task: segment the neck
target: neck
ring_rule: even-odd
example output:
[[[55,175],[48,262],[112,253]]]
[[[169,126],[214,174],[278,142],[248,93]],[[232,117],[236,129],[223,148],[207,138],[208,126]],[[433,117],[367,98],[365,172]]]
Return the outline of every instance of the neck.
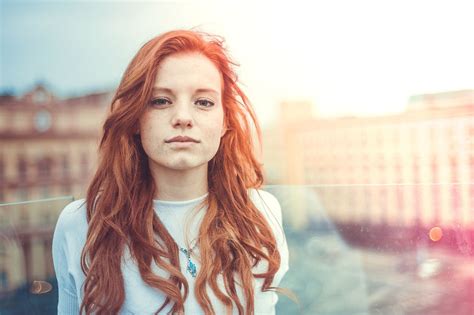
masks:
[[[167,201],[183,201],[197,198],[207,193],[208,191],[207,168],[207,163],[206,165],[195,168],[186,170],[174,170],[169,168],[151,169],[151,172],[155,182],[156,191],[154,197],[156,199]]]

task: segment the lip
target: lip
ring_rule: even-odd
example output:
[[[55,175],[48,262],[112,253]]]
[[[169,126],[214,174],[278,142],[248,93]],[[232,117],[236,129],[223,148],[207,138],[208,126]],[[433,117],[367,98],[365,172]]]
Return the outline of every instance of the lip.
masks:
[[[192,148],[196,143],[197,142],[188,141],[182,142],[177,141],[173,142],[171,142],[167,143],[169,144],[171,148],[175,149],[188,148]]]
[[[193,138],[186,136],[177,136],[172,138],[164,141],[167,143],[171,143],[175,142],[188,143],[186,142],[198,143],[199,141]]]

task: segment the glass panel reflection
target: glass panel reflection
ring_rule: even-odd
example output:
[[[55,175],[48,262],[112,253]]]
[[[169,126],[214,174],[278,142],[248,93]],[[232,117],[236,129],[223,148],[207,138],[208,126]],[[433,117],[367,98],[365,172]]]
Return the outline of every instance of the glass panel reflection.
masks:
[[[414,190],[412,185],[321,185],[297,186],[276,185],[262,187],[276,196],[281,205],[285,230],[290,252],[290,268],[280,285],[296,294],[299,304],[280,293],[276,314],[452,314],[457,315],[472,314],[474,303],[471,297],[474,287],[473,232],[474,214],[468,211],[462,215],[453,213],[453,208],[437,206],[431,209],[426,202],[413,203],[413,207],[401,206],[400,196],[407,198]],[[62,208],[73,200],[72,196],[36,201],[4,204],[0,205],[0,308],[3,314],[30,314],[33,309],[40,314],[56,314],[57,288],[51,256],[51,241],[55,223]],[[434,189],[434,184],[425,187],[418,185],[418,189]],[[454,184],[436,189],[449,191]]]
[[[320,185],[298,186],[268,186],[264,189],[271,192],[280,200],[283,212],[285,229],[290,251],[290,269],[280,285],[294,290],[300,301],[300,307],[282,295],[277,308],[279,314],[342,314],[473,314],[474,304],[471,297],[474,287],[474,262],[473,257],[474,215],[472,211],[463,216],[453,213],[453,207],[437,208],[439,213],[434,215],[429,205],[418,208],[408,206],[396,207],[402,202],[396,198],[404,195],[410,198],[415,186],[419,189],[424,189],[421,184],[411,185]],[[449,191],[449,186],[437,188]],[[429,188],[438,184],[431,184]]]
[[[53,266],[51,248],[51,244],[55,223],[63,207],[74,199],[70,196],[39,200],[0,204],[0,314],[56,314],[57,296],[57,286]]]

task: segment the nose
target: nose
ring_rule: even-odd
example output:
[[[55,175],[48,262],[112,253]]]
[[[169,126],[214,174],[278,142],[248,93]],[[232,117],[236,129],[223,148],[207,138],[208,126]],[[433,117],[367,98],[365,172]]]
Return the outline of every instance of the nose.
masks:
[[[172,126],[176,128],[188,128],[193,126],[193,118],[190,109],[188,105],[184,103],[176,104],[174,113],[172,119]]]

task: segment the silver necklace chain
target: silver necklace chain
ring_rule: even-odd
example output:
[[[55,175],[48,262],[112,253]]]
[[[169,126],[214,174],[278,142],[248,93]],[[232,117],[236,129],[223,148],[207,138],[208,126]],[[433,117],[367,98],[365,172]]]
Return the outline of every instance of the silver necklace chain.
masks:
[[[180,252],[181,252],[186,256],[187,262],[187,270],[191,275],[194,279],[197,275],[197,269],[196,264],[192,261],[191,256],[193,252],[197,247],[198,243],[196,240],[196,242],[192,248],[186,248],[182,247],[174,240],[177,245],[179,248]],[[156,214],[156,209],[154,208],[153,208],[155,212]]]

